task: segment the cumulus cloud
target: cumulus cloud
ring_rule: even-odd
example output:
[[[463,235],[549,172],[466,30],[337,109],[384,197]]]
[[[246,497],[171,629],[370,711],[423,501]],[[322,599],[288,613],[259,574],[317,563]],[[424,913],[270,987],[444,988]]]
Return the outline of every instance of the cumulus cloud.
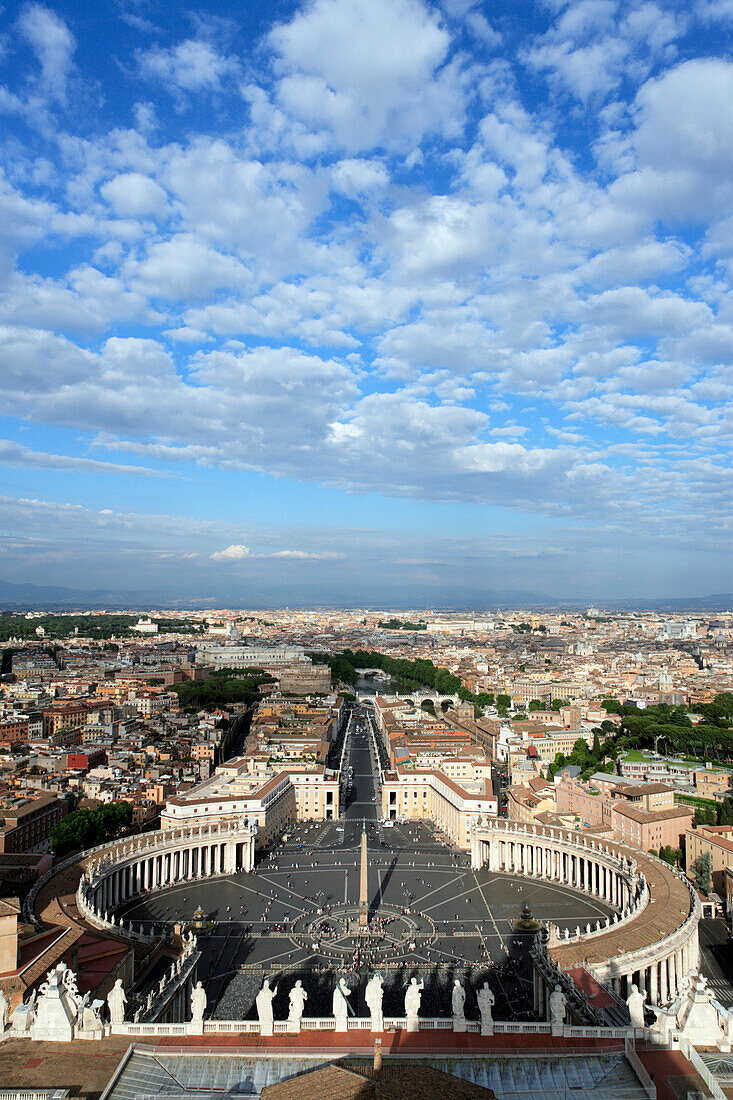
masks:
[[[406,145],[418,140],[424,132],[459,133],[463,115],[463,100],[457,72],[445,66],[450,37],[435,15],[419,0],[318,0],[272,31],[269,40],[278,57],[277,101],[287,113],[312,129],[327,128],[338,146],[353,151],[389,144]]]
[[[211,92],[219,90],[226,78],[236,75],[239,67],[236,59],[219,54],[211,43],[200,39],[188,39],[171,48],[158,47],[136,54],[141,75],[148,79],[159,81],[174,94]]]
[[[18,20],[19,31],[34,51],[41,66],[41,88],[48,97],[61,104],[67,104],[67,83],[73,67],[73,57],[76,46],[74,38],[64,21],[53,11],[40,3],[29,3],[22,6]]]
[[[233,544],[220,551],[216,551],[210,555],[210,560],[218,562],[233,562],[240,561],[250,556],[250,551],[248,547],[242,544]]]
[[[129,216],[134,218],[148,215],[163,214],[167,204],[166,192],[152,179],[138,172],[126,172],[118,175],[104,183],[100,189],[105,200],[111,204],[117,214],[123,217]]]

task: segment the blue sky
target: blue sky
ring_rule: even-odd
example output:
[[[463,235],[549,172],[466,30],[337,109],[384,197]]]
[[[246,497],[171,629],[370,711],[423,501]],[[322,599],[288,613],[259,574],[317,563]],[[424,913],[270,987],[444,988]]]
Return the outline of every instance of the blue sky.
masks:
[[[5,4],[0,18],[0,580],[247,602],[309,601],[462,603],[486,591],[525,590],[569,598],[660,597],[730,591],[733,397],[733,127],[732,0],[545,0],[505,3],[399,0],[170,4],[155,0]]]

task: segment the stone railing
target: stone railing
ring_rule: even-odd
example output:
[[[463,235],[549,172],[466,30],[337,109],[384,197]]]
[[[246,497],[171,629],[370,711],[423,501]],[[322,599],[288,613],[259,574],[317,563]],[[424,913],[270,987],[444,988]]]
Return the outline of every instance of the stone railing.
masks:
[[[495,1022],[489,1031],[484,1030],[483,1035],[560,1035],[571,1038],[631,1039],[644,1037],[647,1030],[633,1027],[615,1028],[595,1026],[563,1026],[561,1030],[546,1022]],[[111,1025],[111,1034],[130,1036],[181,1036],[201,1034],[201,1023],[174,1023],[125,1022]],[[304,1017],[300,1022],[300,1033],[325,1031],[346,1036],[353,1031],[372,1031],[369,1017],[349,1017],[347,1031],[337,1031],[335,1017],[315,1018]],[[238,1034],[261,1035],[261,1025],[258,1020],[236,1020],[232,1021],[204,1020],[203,1025],[203,1036],[217,1034]],[[418,1021],[419,1031],[455,1031],[453,1019],[420,1017]],[[390,1018],[384,1017],[383,1031],[408,1030],[406,1017]],[[482,1028],[480,1021],[466,1020],[460,1033],[482,1034]],[[293,1034],[289,1021],[274,1021],[273,1035]]]
[[[162,937],[152,932],[148,933],[143,931],[141,922],[137,931],[133,926],[133,922],[122,919],[118,920],[114,914],[100,913],[87,899],[87,889],[80,881],[76,896],[76,905],[78,911],[85,921],[99,931],[107,932],[132,941],[150,945]]]

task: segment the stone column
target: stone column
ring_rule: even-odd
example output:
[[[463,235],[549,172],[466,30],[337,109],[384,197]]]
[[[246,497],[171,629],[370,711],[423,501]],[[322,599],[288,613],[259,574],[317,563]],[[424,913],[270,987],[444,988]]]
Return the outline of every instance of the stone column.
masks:
[[[658,1000],[658,963],[655,961],[650,968],[650,997],[651,1003],[655,1005],[659,1003]]]
[[[678,952],[674,952],[670,957],[671,969],[671,996],[673,1000],[677,997],[679,986],[679,981],[681,976]]]
[[[659,991],[660,1001],[661,1004],[667,1004],[669,1000],[668,960],[667,958],[663,958],[660,963],[660,987]]]

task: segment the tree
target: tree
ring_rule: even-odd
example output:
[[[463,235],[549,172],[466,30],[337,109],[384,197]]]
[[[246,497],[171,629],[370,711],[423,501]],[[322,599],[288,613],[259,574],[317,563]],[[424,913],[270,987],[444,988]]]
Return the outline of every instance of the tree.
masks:
[[[115,837],[130,824],[132,817],[132,803],[123,801],[105,804],[94,810],[86,809],[74,811],[61,821],[52,827],[51,834],[52,849],[55,855],[62,855],[69,851],[88,848]]]
[[[610,697],[601,701],[601,706],[609,713],[613,713],[620,714],[622,710],[620,702],[616,698]]]
[[[552,711],[559,712],[562,708],[564,704],[563,700],[554,698],[556,699],[552,699],[550,708]]]
[[[701,892],[707,894],[712,888],[711,856],[709,852],[705,852],[697,859],[693,865],[693,869],[695,876],[695,886]]]
[[[497,707],[505,710],[509,707],[511,700],[509,695],[502,693],[497,695],[496,699]]]
[[[594,729],[593,736],[592,755],[598,760],[601,756],[601,747],[599,735],[599,731]]]
[[[715,825],[717,817],[716,810],[712,807],[700,806],[696,806],[694,811],[693,822],[695,826]]]
[[[720,825],[733,825],[733,800],[729,798],[725,798],[718,808],[717,823]]]
[[[528,705],[528,708],[530,712],[544,709],[544,704],[540,700],[536,699],[531,699]]]

